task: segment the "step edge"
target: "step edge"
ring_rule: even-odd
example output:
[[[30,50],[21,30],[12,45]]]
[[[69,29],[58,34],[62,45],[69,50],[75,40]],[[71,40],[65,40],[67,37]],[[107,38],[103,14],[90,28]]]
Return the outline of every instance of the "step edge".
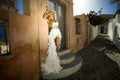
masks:
[[[73,74],[79,70],[80,70],[80,69],[82,66],[83,62],[82,57],[80,61],[80,62],[74,66],[73,67],[61,70],[60,73],[56,74],[54,74],[48,77],[43,75],[43,79],[58,79],[63,78],[69,76]],[[62,76],[60,76],[61,73]],[[71,71],[73,72],[70,72]],[[69,73],[68,74],[68,72],[69,72]],[[64,74],[63,75],[63,73],[64,73]]]
[[[59,52],[59,56],[62,56],[68,53],[70,53],[70,50],[68,48],[67,50],[61,51]]]
[[[60,64],[68,64],[75,60],[75,56],[73,56],[67,59],[64,59],[60,60]]]

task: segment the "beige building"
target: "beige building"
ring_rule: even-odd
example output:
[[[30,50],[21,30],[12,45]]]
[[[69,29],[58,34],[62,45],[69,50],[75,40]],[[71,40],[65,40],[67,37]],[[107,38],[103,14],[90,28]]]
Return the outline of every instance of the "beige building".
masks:
[[[69,52],[75,52],[81,49],[85,46],[92,40],[96,37],[98,32],[97,28],[91,27],[87,20],[87,16],[84,14],[77,16],[73,17],[73,4],[72,0],[23,0],[23,14],[19,14],[18,12],[19,10],[17,6],[17,0],[7,0],[8,2],[4,1],[6,0],[1,0],[0,3],[0,27],[2,24],[2,28],[6,28],[6,32],[5,35],[7,35],[4,42],[6,43],[5,46],[7,46],[7,53],[1,54],[0,57],[0,80],[40,80],[41,78],[41,71],[40,64],[44,62],[46,58],[47,54],[48,42],[48,35],[49,31],[47,23],[43,18],[43,14],[45,13],[46,9],[46,5],[53,10],[55,10],[57,14],[57,20],[59,23],[59,27],[62,33],[62,40],[61,47],[60,51],[69,50],[71,51]],[[91,40],[90,37],[93,36]]]
[[[83,48],[87,45],[88,41],[87,42],[88,38],[87,40],[88,36],[88,33],[87,35],[88,31],[88,25],[87,16],[84,14],[80,15],[78,15],[74,17],[75,23],[75,27],[74,40],[75,41],[74,46],[74,50],[77,51]]]

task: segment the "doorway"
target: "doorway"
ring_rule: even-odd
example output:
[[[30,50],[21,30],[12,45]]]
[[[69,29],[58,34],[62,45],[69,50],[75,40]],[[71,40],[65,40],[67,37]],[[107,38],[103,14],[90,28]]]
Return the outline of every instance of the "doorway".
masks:
[[[101,26],[100,30],[100,34],[101,32],[103,35],[104,31],[104,26]]]
[[[60,51],[64,50],[65,48],[66,50],[66,30],[65,25],[66,27],[65,22],[65,15],[66,11],[64,6],[55,0],[48,0],[48,7],[51,9],[56,11],[57,16],[57,20],[59,23],[59,28],[61,32],[62,36],[61,44],[60,47],[61,45]]]

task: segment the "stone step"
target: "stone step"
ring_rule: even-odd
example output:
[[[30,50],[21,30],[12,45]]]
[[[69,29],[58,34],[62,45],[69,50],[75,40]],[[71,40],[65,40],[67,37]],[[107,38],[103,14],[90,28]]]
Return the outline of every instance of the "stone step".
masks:
[[[67,49],[63,51],[60,51],[59,56],[62,56],[68,53],[70,53],[70,51],[71,50]]]
[[[60,64],[67,64],[72,62],[75,58],[75,54],[73,53],[69,53],[65,54],[61,56],[60,57]]]
[[[43,79],[47,80],[46,79],[48,80],[53,79],[58,79],[66,77],[71,75],[78,71],[81,67],[83,62],[81,56],[77,55],[76,54],[74,61],[72,61],[72,62],[67,64],[63,64],[61,65],[63,68],[59,73],[55,74],[51,74],[47,75],[43,74],[42,73]]]

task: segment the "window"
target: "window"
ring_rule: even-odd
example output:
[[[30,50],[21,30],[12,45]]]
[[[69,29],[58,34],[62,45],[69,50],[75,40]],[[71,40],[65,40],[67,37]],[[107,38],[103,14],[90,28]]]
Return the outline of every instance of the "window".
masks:
[[[119,27],[115,26],[115,28],[114,33],[117,34],[117,28]]]
[[[18,13],[21,14],[30,15],[30,1],[32,0],[17,0]]]
[[[118,20],[117,18],[119,24],[120,22],[120,14],[118,14]]]
[[[3,55],[9,54],[9,46],[8,41],[6,28],[7,24],[7,20],[5,19],[0,19],[0,56]]]
[[[81,31],[80,30],[81,25],[80,24],[80,19],[78,18],[76,19],[75,20],[76,32],[76,34],[80,34]]]

